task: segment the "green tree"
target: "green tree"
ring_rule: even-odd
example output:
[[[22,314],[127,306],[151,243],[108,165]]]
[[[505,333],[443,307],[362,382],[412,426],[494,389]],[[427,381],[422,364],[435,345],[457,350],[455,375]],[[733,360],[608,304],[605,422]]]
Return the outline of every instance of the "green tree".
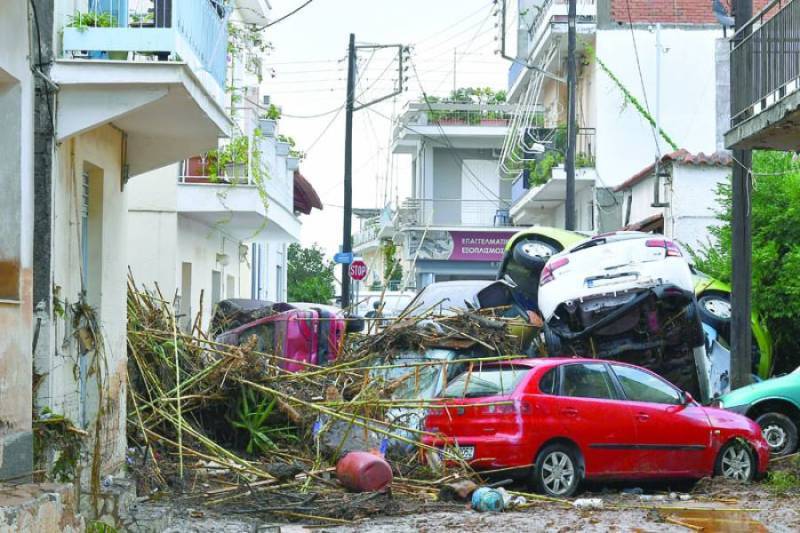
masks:
[[[754,189],[752,195],[752,207],[753,309],[766,323],[775,341],[776,355],[776,371],[788,370],[800,363],[800,254],[800,165],[790,153],[761,151],[753,154]],[[697,268],[728,283],[731,279],[731,217],[732,192],[729,182],[718,186],[717,195],[720,206],[717,216],[722,223],[709,229],[713,237],[708,244],[692,252]]]
[[[296,243],[292,243],[288,249],[288,269],[287,274],[288,296],[289,301],[327,304],[334,296],[334,264],[330,261],[325,262],[323,249],[316,244],[309,247],[302,247]]]
[[[388,287],[393,284],[398,283],[403,280],[403,269],[402,265],[397,257],[397,247],[393,241],[387,239],[382,246],[382,250],[384,257],[384,270],[383,274],[384,282],[384,286]]]

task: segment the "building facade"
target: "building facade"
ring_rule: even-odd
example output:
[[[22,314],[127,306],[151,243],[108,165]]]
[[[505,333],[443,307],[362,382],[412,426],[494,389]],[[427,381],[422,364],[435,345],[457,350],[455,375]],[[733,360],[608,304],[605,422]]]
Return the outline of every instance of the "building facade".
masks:
[[[31,419],[46,413],[61,415],[90,435],[102,476],[124,471],[126,444],[126,295],[128,264],[128,207],[131,185],[147,173],[213,148],[232,127],[224,98],[230,18],[238,3],[222,9],[215,3],[183,0],[130,3],[126,2],[71,0],[14,0],[3,7],[0,36],[0,108],[4,122],[17,125],[3,130],[3,195],[0,200],[4,231],[0,247],[0,313],[7,332],[0,341],[0,479],[28,480],[32,471]],[[262,2],[247,1],[247,11]]]
[[[374,260],[373,271],[383,272],[383,254],[377,252],[390,240],[397,249],[397,259],[403,267],[403,277],[396,290],[419,289],[433,282],[463,279],[494,279],[501,260],[506,240],[515,232],[509,213],[511,202],[511,181],[501,178],[498,168],[498,160],[509,125],[511,106],[499,103],[467,103],[446,101],[437,103],[409,102],[395,125],[393,140],[393,153],[409,155],[411,160],[411,196],[389,211],[383,210],[376,216],[362,221],[362,231],[354,236],[354,251]]]
[[[713,154],[724,149],[723,140],[730,105],[727,42],[709,4],[693,0],[628,5],[624,0],[577,0],[577,48],[578,58],[577,95],[576,218],[579,231],[610,231],[625,225],[625,208],[617,188],[630,177],[662,157],[681,149],[693,154]],[[560,0],[518,0],[517,61],[509,71],[509,99],[523,107],[538,106],[541,114],[519,124],[521,128],[502,157],[516,178],[511,213],[516,223],[562,226],[565,196],[563,163],[567,107],[566,69],[567,29],[567,2]],[[513,148],[523,154],[515,165]],[[653,200],[642,198],[644,212]],[[717,172],[703,165],[701,171]]]

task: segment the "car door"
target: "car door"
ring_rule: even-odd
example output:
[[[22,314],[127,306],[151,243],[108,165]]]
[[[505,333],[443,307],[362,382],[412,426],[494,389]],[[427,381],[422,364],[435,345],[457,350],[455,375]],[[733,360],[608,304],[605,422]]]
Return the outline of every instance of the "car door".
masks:
[[[708,418],[702,408],[693,402],[686,403],[682,392],[674,386],[651,372],[627,365],[612,364],[611,368],[629,405],[633,411],[636,427],[636,444],[640,451],[642,475],[656,477],[665,476],[701,476],[711,474],[705,471],[711,439],[711,429]]]
[[[632,412],[629,404],[622,400],[606,363],[567,363],[560,366],[560,382],[556,408],[564,435],[578,444],[584,456],[587,477],[615,476],[635,471],[638,459],[630,444],[635,443],[636,431]]]

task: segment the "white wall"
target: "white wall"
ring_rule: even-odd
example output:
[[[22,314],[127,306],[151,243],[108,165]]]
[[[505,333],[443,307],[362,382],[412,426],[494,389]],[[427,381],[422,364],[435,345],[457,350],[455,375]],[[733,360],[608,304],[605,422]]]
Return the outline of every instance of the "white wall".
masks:
[[[712,166],[674,165],[671,199],[671,218],[666,222],[668,226],[665,230],[672,238],[695,249],[708,242],[710,236],[708,227],[720,224],[715,213],[719,208],[716,198],[715,190],[720,183],[730,182],[731,167]]]
[[[715,40],[722,32],[715,29],[689,29],[665,28],[661,30],[661,43],[666,50],[661,59],[661,88],[660,109],[661,127],[677,144],[693,153],[701,152],[714,153],[716,145]],[[598,173],[608,187],[618,185],[652,162],[655,156],[655,143],[650,125],[632,105],[625,105],[621,92],[606,74],[596,64],[597,163]],[[626,28],[596,31],[596,54],[644,106],[644,99],[631,37],[631,31]],[[656,99],[655,34],[643,29],[634,29],[638,54],[650,109],[654,116]],[[668,153],[672,151],[668,144],[661,142],[661,153]]]
[[[19,297],[17,301],[0,302],[0,393],[0,462],[0,479],[3,473],[28,469],[26,465],[3,464],[7,443],[9,452],[17,439],[29,437],[31,428],[31,354],[33,305],[32,281],[33,177],[33,81],[28,61],[29,54],[28,27],[28,2],[24,0],[7,0],[3,4],[0,20],[0,120],[4,130],[0,135],[0,187],[11,187],[13,179],[19,194],[11,196],[0,194],[0,209],[18,224],[11,224],[3,231],[16,233],[11,238],[17,251],[9,250],[9,257],[0,257],[0,261],[9,261],[8,269],[19,272]]]

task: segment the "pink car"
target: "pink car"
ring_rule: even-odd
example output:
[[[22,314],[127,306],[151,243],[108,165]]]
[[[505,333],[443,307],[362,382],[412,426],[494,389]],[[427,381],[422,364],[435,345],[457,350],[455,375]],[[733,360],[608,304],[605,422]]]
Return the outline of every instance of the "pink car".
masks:
[[[310,365],[324,365],[333,360],[339,355],[346,331],[346,319],[340,310],[325,305],[299,303],[295,304],[265,304],[269,309],[265,316],[245,323],[217,335],[216,342],[234,345],[244,344],[254,335],[257,339],[256,350],[279,357],[278,363],[280,367],[292,372],[304,370]]]

